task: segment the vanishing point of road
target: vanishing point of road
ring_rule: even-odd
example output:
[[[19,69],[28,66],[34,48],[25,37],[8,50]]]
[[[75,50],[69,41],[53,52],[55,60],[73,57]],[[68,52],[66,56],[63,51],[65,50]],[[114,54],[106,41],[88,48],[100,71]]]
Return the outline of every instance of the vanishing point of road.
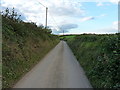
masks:
[[[47,54],[34,68],[30,71],[19,81],[16,84],[13,88],[92,88],[92,87],[89,82],[82,68],[79,64],[66,42],[62,41],[59,44]]]

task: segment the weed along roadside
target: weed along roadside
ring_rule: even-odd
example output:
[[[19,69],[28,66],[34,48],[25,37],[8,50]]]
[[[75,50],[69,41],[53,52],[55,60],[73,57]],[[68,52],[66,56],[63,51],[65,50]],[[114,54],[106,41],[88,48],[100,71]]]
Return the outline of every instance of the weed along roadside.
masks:
[[[39,88],[41,82],[41,86],[45,85],[49,87],[49,86],[53,88],[53,86],[58,87],[80,87],[78,86],[83,87],[84,86],[89,88],[92,86],[90,85],[87,86],[86,81],[89,85],[89,80],[91,83],[93,88],[120,88],[120,45],[119,47],[120,41],[120,33],[112,34],[94,34],[66,35],[69,29],[72,30],[78,27],[78,25],[76,24],[67,24],[65,21],[64,24],[60,26],[62,27],[56,29],[54,33],[56,32],[60,34],[62,33],[62,32],[58,30],[62,30],[63,31],[63,35],[56,35],[52,34],[52,30],[48,27],[47,26],[47,15],[48,9],[46,6],[46,26],[41,25],[37,25],[38,21],[37,24],[33,22],[25,22],[20,19],[21,15],[18,15],[14,8],[12,10],[6,9],[5,11],[1,12],[2,20],[2,85],[3,89],[6,88],[13,88],[14,85],[28,72],[36,65],[39,63],[46,54],[53,49],[54,53],[53,51],[51,55],[48,55],[47,59],[43,60],[43,64],[39,65],[41,67],[33,71],[37,71],[37,75],[33,74],[27,79],[28,81],[23,85],[28,86],[26,85],[30,86],[33,84]],[[86,73],[83,72],[82,68],[78,67],[81,65]],[[78,62],[76,62],[74,55],[77,57]],[[89,77],[85,79],[85,74]],[[50,68],[46,68],[46,66],[50,66]],[[70,48],[72,49],[73,53],[71,52]],[[61,40],[61,44],[58,44],[60,41]],[[79,66],[78,61],[81,64],[80,65]],[[55,51],[53,48],[55,47]],[[38,82],[36,82],[37,80],[38,78]],[[51,28],[53,29],[52,25]],[[31,84],[27,83],[30,82]],[[65,27],[66,31],[64,29]],[[67,41],[68,45],[66,43]],[[40,75],[41,79],[39,77]],[[81,73],[82,70],[82,75]],[[49,82],[46,81],[48,80]]]
[[[31,22],[31,23],[24,22],[20,20],[15,18],[11,18],[11,15],[6,16],[6,14],[2,15],[2,23],[3,21],[2,28],[3,26],[2,31],[3,40],[2,47],[2,60],[3,66],[2,64],[3,83],[2,83],[3,88],[9,88],[13,86],[22,76],[26,73],[35,65],[46,55],[49,51],[59,43],[59,39],[58,36],[51,34],[51,30],[50,29],[46,29],[42,26],[39,26],[39,27],[34,23]]]
[[[118,41],[119,43],[118,35],[120,34],[116,33],[118,34],[106,34],[100,35],[90,34],[74,35],[74,37],[72,36],[65,36],[64,35],[65,39],[72,50],[77,59],[83,68],[93,87],[96,88],[119,88],[120,86],[120,77],[119,79],[120,73],[120,67],[119,52],[119,48],[120,50]]]

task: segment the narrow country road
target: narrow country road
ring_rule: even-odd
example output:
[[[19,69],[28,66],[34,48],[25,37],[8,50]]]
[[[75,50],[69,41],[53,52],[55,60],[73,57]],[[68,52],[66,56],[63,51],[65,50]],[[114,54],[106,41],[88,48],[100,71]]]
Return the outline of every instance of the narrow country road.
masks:
[[[83,70],[77,61],[70,49],[66,43],[67,42],[61,41],[58,45],[47,54],[34,68],[29,72],[19,81],[18,82],[14,87],[15,88],[91,88],[91,86],[86,76],[85,75]]]

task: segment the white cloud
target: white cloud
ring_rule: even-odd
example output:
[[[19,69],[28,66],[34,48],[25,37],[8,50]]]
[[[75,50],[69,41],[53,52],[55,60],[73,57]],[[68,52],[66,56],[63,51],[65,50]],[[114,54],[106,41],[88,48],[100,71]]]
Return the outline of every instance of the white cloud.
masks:
[[[64,24],[59,27],[63,30],[67,30],[75,28],[79,27],[78,26],[77,24],[71,24],[73,23],[69,24]]]
[[[51,14],[52,12],[52,15],[59,16],[73,16],[71,17],[77,16],[81,16],[84,12],[85,11],[79,8],[81,5],[77,3],[75,4],[76,3],[72,3],[68,2],[68,3],[61,2],[58,4],[59,3],[55,4],[52,4],[48,7],[51,9],[49,10]]]
[[[110,0],[111,3],[118,4],[118,3],[120,0]]]
[[[110,3],[102,2],[97,2],[96,6],[100,7],[103,6],[101,7],[106,6],[110,6],[111,1]]]
[[[101,14],[100,17],[102,17],[106,16],[106,14]]]
[[[45,7],[43,7],[43,6],[39,4],[39,2],[48,7],[48,16],[49,14],[49,13],[54,17],[56,18],[58,24],[64,20],[59,18],[63,18],[80,17],[84,14],[84,10],[81,9],[81,5],[82,6],[80,3],[76,3],[74,0],[70,1],[71,0],[65,0],[65,2],[62,0],[36,0],[37,1],[31,0],[11,0],[13,1],[7,0],[2,0],[2,1],[1,5],[3,9],[8,8],[6,7],[11,8],[13,8],[14,7],[17,11],[18,12],[26,17],[26,20],[24,21],[30,21],[37,22],[37,24],[38,24],[42,23],[44,26],[45,22]],[[49,15],[48,17],[48,24],[53,25],[50,22],[51,17]]]
[[[110,34],[110,33],[117,33],[118,32],[118,21],[114,21],[110,27],[103,28],[96,30],[93,31],[94,33],[101,33],[101,34],[103,33],[106,34],[106,33],[109,33]],[[92,30],[91,31],[92,31]]]
[[[32,0],[31,1],[27,0],[11,0],[13,1],[7,0],[2,0],[2,4],[0,5],[4,8],[3,9],[8,7],[10,9],[14,7],[17,12],[25,16],[26,17],[26,21],[31,21],[40,23],[44,23],[43,22],[42,16],[46,15],[44,14],[45,12],[44,13],[44,8],[39,5],[35,4],[37,3]],[[39,22],[38,20],[39,18]]]
[[[107,28],[104,28],[98,31],[99,33],[101,30],[101,33],[117,33],[119,31],[114,28],[110,27]]]
[[[101,18],[106,16],[106,14],[102,14],[98,16],[91,16],[83,17],[79,20],[83,22],[86,21],[93,20],[97,18]]]
[[[84,17],[80,20],[83,22],[86,21],[93,20],[96,18],[92,16],[88,16],[90,17]]]
[[[102,2],[98,2],[97,5],[98,6],[103,6],[103,3]]]
[[[79,27],[77,26],[79,25],[70,23],[68,24],[64,24],[60,26],[56,29],[57,28],[53,28],[53,31],[52,29],[53,33],[57,34],[64,33],[62,32],[67,33],[69,32],[69,30]],[[58,29],[59,28],[61,29]]]
[[[91,16],[85,17],[85,15],[86,11],[82,9],[82,3],[79,2],[85,2],[90,1],[94,2],[94,1],[98,2],[98,0],[2,0],[1,5],[3,9],[7,8],[5,7],[12,8],[14,7],[17,11],[18,13],[22,14],[23,17],[22,18],[26,21],[30,21],[35,22],[38,24],[36,25],[43,24],[44,26],[45,22],[45,7],[44,7],[38,3],[40,2],[44,5],[48,7],[48,25],[53,27],[53,31],[57,33],[61,33],[61,30],[57,29],[55,28],[57,28],[55,24],[56,22],[55,23],[52,22],[54,22],[50,15],[50,14],[54,17],[55,21],[57,21],[57,24],[63,29],[65,29],[65,32],[68,32],[68,29],[77,28],[77,26],[73,25],[72,24],[77,22],[74,22],[80,19],[77,19],[82,17],[81,21],[84,22],[82,21],[94,20],[96,18],[105,16],[105,14],[100,16]],[[117,0],[110,0],[110,2],[115,3],[116,3]],[[98,3],[98,6],[102,6],[102,3]],[[106,0],[101,0],[101,2],[104,1]],[[66,28],[65,26],[68,25],[67,27],[69,28]],[[70,22],[71,24],[72,22],[71,26],[70,28]],[[73,26],[75,27],[72,27]]]
[[[98,1],[96,5],[96,6],[100,7],[98,6],[109,6],[110,4],[104,2],[109,2],[113,4],[118,4],[118,3],[120,0],[110,0],[108,1]]]
[[[119,31],[112,27],[107,27],[105,28],[100,28],[95,30],[91,30],[87,32],[88,31],[84,32],[81,33],[90,33],[103,34],[113,34],[118,32]]]
[[[118,24],[120,24],[120,21],[114,21],[113,24],[113,28],[117,30],[118,30]]]

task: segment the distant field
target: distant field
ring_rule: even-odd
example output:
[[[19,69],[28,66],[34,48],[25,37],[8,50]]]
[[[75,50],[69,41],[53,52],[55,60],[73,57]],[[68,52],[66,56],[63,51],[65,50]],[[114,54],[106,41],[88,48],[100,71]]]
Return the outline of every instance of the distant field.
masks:
[[[119,52],[120,54],[120,49],[119,45],[120,40],[118,36],[120,34],[113,34],[109,35],[109,34],[104,35],[86,34],[82,34],[84,35],[70,36],[64,36],[64,41],[65,39],[75,55],[77,59],[80,63],[81,65],[84,69],[91,83],[94,88],[119,88],[120,86],[120,77],[119,79],[120,73],[120,57]]]
[[[73,38],[77,36],[75,35],[70,35],[66,36],[63,37],[67,38]]]
[[[74,39],[75,36],[76,38],[76,35],[63,35],[65,36],[62,35],[60,36],[59,36],[61,40],[66,40],[70,39],[68,40]]]

